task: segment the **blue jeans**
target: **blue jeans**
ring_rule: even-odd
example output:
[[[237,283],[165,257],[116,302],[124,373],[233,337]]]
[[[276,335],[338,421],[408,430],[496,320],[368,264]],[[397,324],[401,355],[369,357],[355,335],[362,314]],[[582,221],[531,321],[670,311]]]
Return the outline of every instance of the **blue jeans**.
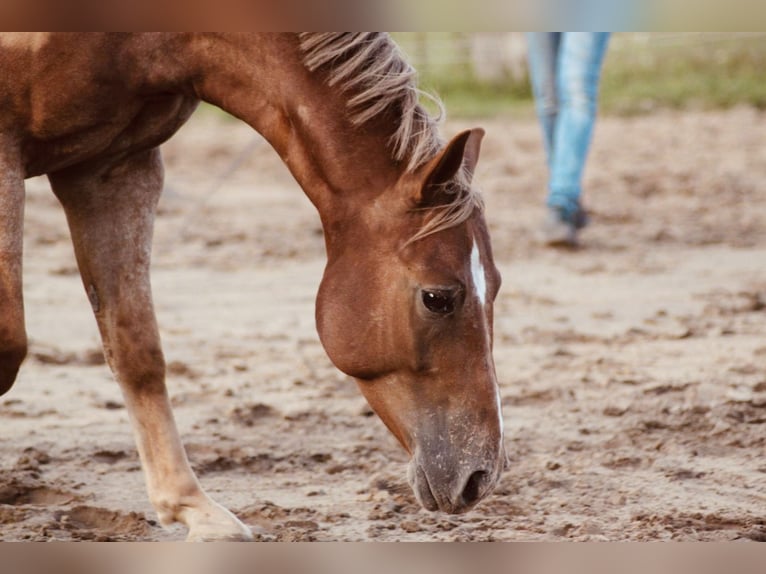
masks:
[[[610,33],[559,32],[555,33],[531,33],[527,34],[530,75],[539,119],[543,129],[549,174],[548,206],[563,209],[565,214],[570,217],[579,209],[582,177],[596,117],[600,72]]]

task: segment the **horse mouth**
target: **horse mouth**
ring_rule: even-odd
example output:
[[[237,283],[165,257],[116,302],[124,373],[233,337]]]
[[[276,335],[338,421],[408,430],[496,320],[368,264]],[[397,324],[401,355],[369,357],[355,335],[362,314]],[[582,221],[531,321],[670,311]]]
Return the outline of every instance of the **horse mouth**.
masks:
[[[483,497],[474,492],[467,497],[459,496],[454,500],[449,496],[438,496],[433,489],[426,473],[421,466],[413,462],[410,467],[410,473],[409,481],[416,498],[423,508],[429,511],[441,511],[450,514],[461,514],[467,512],[477,504]],[[477,487],[471,485],[471,479],[466,487],[466,491],[471,490]]]
[[[411,487],[416,498],[423,508],[430,511],[438,511],[440,507],[432,491],[427,477],[422,467],[413,460],[408,469],[408,477]]]
[[[492,491],[499,476],[499,472],[494,473],[483,471],[474,471],[461,486],[459,493],[450,495],[451,487],[439,489],[439,484],[432,484],[423,466],[413,459],[408,469],[408,480],[418,502],[428,511],[440,511],[450,514],[461,514],[469,511],[488,495]]]

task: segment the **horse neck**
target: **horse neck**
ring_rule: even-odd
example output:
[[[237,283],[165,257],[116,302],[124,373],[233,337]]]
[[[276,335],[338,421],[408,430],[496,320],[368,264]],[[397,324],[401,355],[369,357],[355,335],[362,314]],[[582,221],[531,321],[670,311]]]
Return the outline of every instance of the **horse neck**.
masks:
[[[371,201],[392,187],[403,174],[406,163],[393,160],[389,145],[392,131],[390,118],[377,118],[361,126],[353,126],[348,118],[347,97],[338,89],[329,87],[323,74],[309,72],[303,64],[297,38],[290,34],[250,34],[242,35],[194,36],[191,52],[197,60],[196,65],[202,69],[193,87],[199,97],[221,108],[251,125],[269,141],[318,210],[326,226],[345,214],[354,213],[353,205]]]

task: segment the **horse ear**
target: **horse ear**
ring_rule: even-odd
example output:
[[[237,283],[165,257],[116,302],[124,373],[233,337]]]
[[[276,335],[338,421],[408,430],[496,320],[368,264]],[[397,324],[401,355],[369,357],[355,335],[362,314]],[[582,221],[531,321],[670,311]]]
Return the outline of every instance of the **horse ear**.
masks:
[[[453,138],[447,145],[426,167],[425,171],[426,175],[417,199],[417,204],[424,206],[430,206],[448,203],[451,199],[447,195],[445,185],[456,177],[462,168],[470,183],[477,163],[482,139],[485,133],[480,127],[462,132]]]

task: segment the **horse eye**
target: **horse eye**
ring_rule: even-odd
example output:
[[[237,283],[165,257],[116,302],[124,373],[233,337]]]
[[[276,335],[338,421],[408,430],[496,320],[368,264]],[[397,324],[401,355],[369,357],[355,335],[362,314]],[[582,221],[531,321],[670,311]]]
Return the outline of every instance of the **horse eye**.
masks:
[[[436,291],[422,290],[422,297],[423,303],[428,310],[434,313],[446,315],[453,312],[455,307],[455,300],[452,293],[445,291]]]

